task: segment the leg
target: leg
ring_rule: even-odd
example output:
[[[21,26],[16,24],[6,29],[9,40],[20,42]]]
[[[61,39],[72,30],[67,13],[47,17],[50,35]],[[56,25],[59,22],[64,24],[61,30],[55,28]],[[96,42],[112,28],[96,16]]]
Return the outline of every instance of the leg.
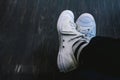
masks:
[[[82,61],[80,65],[82,65],[84,69],[86,69],[93,68],[100,72],[110,74],[120,74],[120,57],[119,59],[120,53],[119,55],[120,51],[120,40],[118,39],[109,38],[103,37],[97,37],[93,38],[89,44],[89,45],[86,46],[82,51],[80,57],[80,61]]]

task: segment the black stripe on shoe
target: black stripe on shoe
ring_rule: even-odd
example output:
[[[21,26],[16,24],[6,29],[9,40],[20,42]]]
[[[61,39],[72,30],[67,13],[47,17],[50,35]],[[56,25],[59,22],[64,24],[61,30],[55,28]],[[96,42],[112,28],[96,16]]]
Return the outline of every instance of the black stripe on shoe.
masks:
[[[86,41],[82,41],[79,45],[79,47],[78,45],[76,49],[75,50],[74,55],[77,61],[77,59],[78,54],[80,47],[81,49],[81,46],[87,43]]]

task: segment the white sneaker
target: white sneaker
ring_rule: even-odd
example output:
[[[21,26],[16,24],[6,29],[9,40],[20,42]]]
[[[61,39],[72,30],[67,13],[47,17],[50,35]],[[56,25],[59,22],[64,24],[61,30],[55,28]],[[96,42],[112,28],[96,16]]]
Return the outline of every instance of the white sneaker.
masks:
[[[83,37],[83,34],[82,34],[76,30],[76,24],[74,22],[74,13],[73,15],[72,11],[66,10],[62,12],[59,17],[57,24],[57,28],[59,36],[59,46],[60,44],[59,49],[57,60],[58,67],[61,72],[68,72],[73,70],[77,68],[78,66],[78,62],[75,57],[74,54],[73,45],[80,40],[82,41],[81,37]]]
[[[77,27],[77,31],[78,31],[83,34],[84,34],[87,39],[86,39],[88,43],[91,39],[92,38],[96,36],[96,25],[94,17],[90,14],[88,13],[82,13],[84,14],[80,15],[76,22]]]

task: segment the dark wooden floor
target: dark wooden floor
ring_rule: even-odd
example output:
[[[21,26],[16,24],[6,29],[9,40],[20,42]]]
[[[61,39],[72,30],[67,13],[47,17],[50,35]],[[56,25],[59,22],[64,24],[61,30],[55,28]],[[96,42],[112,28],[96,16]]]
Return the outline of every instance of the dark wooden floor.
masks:
[[[36,80],[46,79],[51,80],[55,79],[59,79],[64,80],[62,79],[58,76],[62,74],[58,72],[56,65],[56,61],[58,48],[58,37],[56,27],[56,23],[59,15],[63,10],[68,9],[72,10],[73,11],[75,15],[75,19],[81,14],[85,12],[88,12],[92,14],[95,18],[97,26],[97,35],[102,36],[112,37],[116,38],[120,38],[120,0],[0,0],[0,66],[1,64],[0,75],[1,80]],[[15,66],[20,64],[21,65],[27,65],[34,66],[38,69],[37,70],[32,77],[30,74],[20,75],[14,72],[12,72],[6,69],[7,68],[12,65]],[[67,80],[67,78],[64,79]]]

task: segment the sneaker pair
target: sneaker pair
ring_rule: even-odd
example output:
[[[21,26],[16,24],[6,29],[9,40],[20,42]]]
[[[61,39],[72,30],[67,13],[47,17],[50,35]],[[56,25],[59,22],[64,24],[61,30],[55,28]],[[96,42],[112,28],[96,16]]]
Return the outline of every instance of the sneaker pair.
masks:
[[[91,14],[87,13],[83,13],[85,14],[80,15],[75,24],[74,19],[74,15],[72,11],[68,10],[64,10],[60,15],[57,23],[57,27],[59,38],[59,50],[57,60],[57,64],[60,71],[61,72],[68,72],[73,70],[77,68],[78,66],[80,53],[85,46],[88,45],[88,44],[92,38],[96,36],[96,24],[94,18]],[[78,48],[78,50],[76,53],[76,49]]]

